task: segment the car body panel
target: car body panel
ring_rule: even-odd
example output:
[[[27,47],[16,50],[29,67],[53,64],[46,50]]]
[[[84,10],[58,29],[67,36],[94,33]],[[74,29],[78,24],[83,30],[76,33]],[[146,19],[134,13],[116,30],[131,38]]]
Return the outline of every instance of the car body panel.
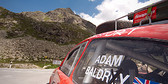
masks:
[[[73,84],[72,80],[67,76],[58,68],[56,69],[55,69],[51,77],[50,76],[50,80],[49,84]]]
[[[58,68],[54,71],[55,77],[52,75],[50,79],[50,84],[52,84],[51,81],[58,81],[53,84],[73,84],[73,75],[74,71],[86,49],[90,42],[95,39],[102,38],[110,38],[123,37],[127,37],[131,38],[135,37],[140,38],[144,38],[155,39],[167,41],[168,39],[168,24],[160,24],[158,25],[154,25],[144,26],[131,28],[118,30],[116,31],[112,31],[99,34],[98,34],[86,39],[77,45],[75,46],[77,46],[82,43],[88,41],[88,42],[80,57],[75,66],[70,76],[69,77],[64,74],[60,69],[61,68]],[[64,61],[63,61],[60,66],[62,66],[62,65]],[[65,60],[67,56],[66,56],[64,60]],[[70,53],[69,51],[68,55]],[[59,77],[59,79],[56,78]]]
[[[136,27],[124,29],[113,31],[103,33],[95,35],[87,39],[105,38],[114,37],[135,37],[142,38],[140,37],[145,38],[150,38],[157,39],[168,40],[168,24],[160,24],[156,25],[152,25],[146,26]]]

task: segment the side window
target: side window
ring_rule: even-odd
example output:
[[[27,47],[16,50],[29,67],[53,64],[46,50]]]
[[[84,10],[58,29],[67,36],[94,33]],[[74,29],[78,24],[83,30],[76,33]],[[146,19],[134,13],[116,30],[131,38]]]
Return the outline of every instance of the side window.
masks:
[[[69,75],[70,69],[71,71],[70,67],[71,67],[74,60],[76,56],[79,49],[79,47],[75,49],[71,52],[69,54],[63,64],[61,68],[61,71],[65,73],[67,75]]]
[[[78,46],[73,50],[71,51],[65,60],[62,66],[61,67],[61,71],[68,76],[69,76],[74,68],[74,67],[76,63],[83,51],[85,47],[86,43],[87,42],[83,43]]]

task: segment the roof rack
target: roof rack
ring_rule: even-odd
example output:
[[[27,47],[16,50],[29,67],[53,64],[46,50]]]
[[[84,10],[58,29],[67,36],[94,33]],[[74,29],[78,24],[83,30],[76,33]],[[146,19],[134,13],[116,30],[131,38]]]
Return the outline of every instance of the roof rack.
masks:
[[[133,20],[133,26],[138,26],[147,25],[151,25],[157,23],[155,24],[159,24],[158,20],[159,21],[161,21],[164,23],[168,23],[168,15],[167,17],[168,13],[168,0],[163,0],[158,2],[157,2],[142,8],[134,11],[134,12],[129,13],[126,15],[121,17],[114,20],[115,22],[115,30],[119,29],[118,28],[117,24],[118,24],[117,22],[121,19],[128,16],[129,21],[130,20]],[[138,18],[139,16],[140,18],[140,19],[137,20],[137,22],[135,22],[136,18],[135,18],[136,16],[136,14]],[[139,13],[143,12],[141,13],[144,13],[138,16]],[[167,22],[162,21],[165,20]],[[141,16],[142,17],[144,18],[141,18]],[[157,10],[157,14],[156,12]]]
[[[117,30],[117,21],[129,15],[133,14],[134,13],[130,13],[126,15],[121,17],[114,20],[115,22],[115,30]]]

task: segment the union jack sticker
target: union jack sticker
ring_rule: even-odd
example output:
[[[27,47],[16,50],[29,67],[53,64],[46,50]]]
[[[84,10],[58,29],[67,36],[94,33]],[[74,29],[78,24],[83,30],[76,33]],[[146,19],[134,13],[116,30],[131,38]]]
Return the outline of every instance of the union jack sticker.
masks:
[[[134,77],[134,79],[133,84],[161,84],[153,81],[152,81],[140,78],[136,77]]]

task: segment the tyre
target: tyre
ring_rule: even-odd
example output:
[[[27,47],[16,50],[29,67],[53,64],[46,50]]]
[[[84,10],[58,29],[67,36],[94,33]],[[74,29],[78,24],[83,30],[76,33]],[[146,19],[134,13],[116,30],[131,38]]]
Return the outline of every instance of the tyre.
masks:
[[[96,34],[97,34],[101,33],[115,30],[115,21],[109,21],[104,23],[103,23],[97,26],[96,30]],[[117,30],[127,28],[132,27],[132,22],[127,21],[123,21],[119,20],[118,22],[117,20]]]

